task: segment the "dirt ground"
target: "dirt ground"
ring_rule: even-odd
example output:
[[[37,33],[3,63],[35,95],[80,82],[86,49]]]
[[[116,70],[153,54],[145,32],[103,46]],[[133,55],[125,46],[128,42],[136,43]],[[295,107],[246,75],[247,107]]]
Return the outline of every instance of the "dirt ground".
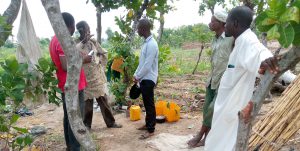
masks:
[[[117,114],[115,116],[117,123],[123,124],[123,128],[119,129],[107,129],[105,125],[100,111],[94,111],[92,130],[92,137],[100,148],[101,151],[155,151],[155,149],[151,148],[147,145],[147,140],[139,140],[138,137],[143,133],[135,128],[142,126],[144,123],[144,116],[141,120],[133,122],[128,119],[125,115],[125,113]],[[48,130],[46,134],[39,137],[35,140],[34,144],[38,145],[42,145],[49,150],[61,151],[65,150],[65,146],[63,132],[63,121],[62,123],[63,113],[62,106],[58,107],[51,104],[46,103],[41,106],[34,109],[34,115],[22,118],[18,121],[18,125],[30,128],[37,125],[45,126]],[[181,105],[183,110],[188,110],[187,104],[193,102],[195,96],[200,89],[204,89],[205,85],[205,80],[206,73],[198,73],[194,75],[187,75],[171,77],[167,76],[162,77],[161,82],[156,90],[156,95],[157,99],[173,100],[174,101]],[[160,133],[168,133],[182,135],[187,135],[192,134],[199,130],[202,119],[201,103],[196,111],[181,113],[181,116],[186,118],[181,119],[177,122],[173,123],[169,123],[157,124],[156,129],[156,136]],[[297,150],[300,142],[294,141],[285,146],[282,150],[290,150],[291,147]],[[261,116],[267,113],[268,110],[274,106],[272,101],[271,103],[264,105],[260,114]],[[275,100],[279,96],[272,98]],[[300,136],[299,133],[296,138]],[[187,118],[188,115],[191,118]]]
[[[142,132],[136,129],[144,124],[144,113],[141,120],[135,122],[131,121],[126,117],[125,113],[117,114],[115,116],[117,123],[123,124],[123,128],[119,129],[111,129],[107,128],[104,122],[100,111],[94,111],[92,130],[92,137],[99,146],[101,151],[142,151],[140,150],[149,151],[155,150],[146,145],[147,140],[140,140],[138,139]],[[49,150],[57,150],[55,151],[65,150],[65,146],[63,132],[63,124],[62,120],[63,114],[62,106],[58,107],[51,104],[46,103],[38,107],[33,110],[34,114],[33,116],[23,117],[18,121],[18,125],[29,128],[39,125],[47,127],[47,134],[40,136],[35,140],[34,144],[38,146],[41,145],[45,146]],[[175,77],[163,77],[162,81],[156,90],[156,97],[159,99],[172,100],[183,106],[183,110],[187,102],[192,102],[194,99],[196,87],[200,87],[204,88],[204,82],[200,80],[203,75],[199,74],[194,75],[187,75]],[[188,113],[181,113],[181,117],[186,117],[174,123],[169,123],[157,124],[156,129],[156,135],[160,133],[169,133],[181,135],[186,135],[195,133],[200,127],[202,119],[202,112],[200,111],[201,107],[199,106],[198,110]],[[187,118],[188,114],[190,118]]]

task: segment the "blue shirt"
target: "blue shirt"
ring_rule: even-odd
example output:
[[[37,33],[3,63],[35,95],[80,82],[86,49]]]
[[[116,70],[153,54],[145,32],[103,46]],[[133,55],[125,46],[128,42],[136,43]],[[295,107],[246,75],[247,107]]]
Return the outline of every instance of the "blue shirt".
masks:
[[[151,34],[149,37],[145,39],[144,43],[141,50],[139,59],[139,63],[138,67],[135,72],[134,75],[140,82],[143,80],[151,80],[155,83],[157,82],[158,72],[158,58],[159,52],[158,45],[156,41]]]

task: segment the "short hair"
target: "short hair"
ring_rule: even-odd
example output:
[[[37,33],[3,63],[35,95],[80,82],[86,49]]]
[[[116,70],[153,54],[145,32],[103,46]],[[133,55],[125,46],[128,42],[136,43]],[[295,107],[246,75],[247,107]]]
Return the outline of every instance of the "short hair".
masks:
[[[62,14],[63,19],[65,23],[68,28],[73,26],[75,22],[74,18],[70,13],[64,12]]]
[[[76,24],[76,29],[79,31],[85,31],[83,30],[87,27],[85,26],[88,25],[86,21],[81,21]]]
[[[150,31],[152,27],[152,23],[150,22],[151,21],[146,18],[142,18],[144,19],[140,19],[138,25],[139,23],[139,26],[144,28],[145,29]]]
[[[252,24],[253,16],[253,12],[249,7],[243,6],[239,6],[234,8],[230,11],[229,15],[229,19],[233,21],[235,20],[238,21],[239,25],[243,28],[250,28],[251,22]]]

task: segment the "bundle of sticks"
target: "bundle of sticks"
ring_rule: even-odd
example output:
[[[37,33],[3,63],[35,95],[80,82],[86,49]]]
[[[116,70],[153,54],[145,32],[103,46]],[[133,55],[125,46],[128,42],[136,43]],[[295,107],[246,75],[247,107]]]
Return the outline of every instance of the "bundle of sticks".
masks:
[[[300,74],[289,86],[282,94],[280,98],[276,101],[274,107],[260,120],[253,126],[251,136],[249,140],[249,149],[251,150],[270,151],[274,151],[278,150],[285,144],[293,137],[294,137],[297,132],[300,128]]]

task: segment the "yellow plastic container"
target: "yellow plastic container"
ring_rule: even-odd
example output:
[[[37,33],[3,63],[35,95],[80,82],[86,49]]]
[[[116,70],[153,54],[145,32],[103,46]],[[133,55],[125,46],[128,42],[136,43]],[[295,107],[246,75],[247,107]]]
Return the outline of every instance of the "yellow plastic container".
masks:
[[[122,66],[124,62],[123,58],[115,58],[113,61],[111,68],[112,69],[121,73],[123,73],[123,69],[120,67]]]
[[[132,105],[130,108],[130,120],[132,121],[136,121],[141,119],[141,110],[140,106]]]
[[[173,102],[169,102],[168,104],[167,102],[167,107],[164,111],[164,116],[166,117],[166,121],[169,122],[175,122],[179,120],[180,118],[180,108],[177,104]]]
[[[157,102],[156,102],[155,106],[156,112],[156,116],[160,116],[164,115],[164,113],[163,115],[164,111],[167,107],[167,102],[165,101],[159,101]]]

